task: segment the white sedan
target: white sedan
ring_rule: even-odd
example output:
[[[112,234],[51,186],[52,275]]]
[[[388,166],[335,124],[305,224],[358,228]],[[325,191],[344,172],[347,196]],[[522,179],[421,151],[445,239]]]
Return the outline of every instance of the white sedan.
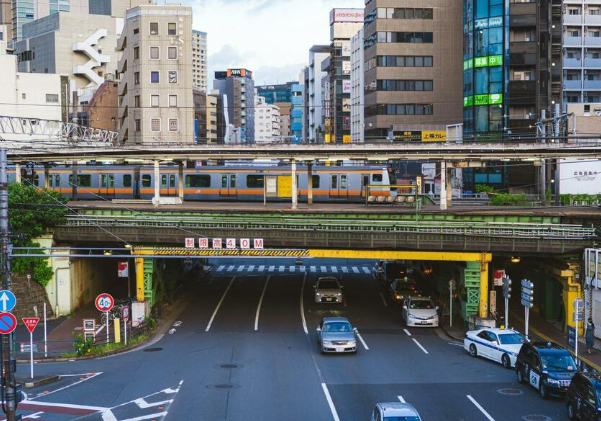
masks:
[[[520,349],[525,340],[523,335],[516,331],[511,329],[487,328],[477,330],[468,331],[464,340],[464,349],[473,357],[481,356],[500,363],[506,368],[514,367]]]

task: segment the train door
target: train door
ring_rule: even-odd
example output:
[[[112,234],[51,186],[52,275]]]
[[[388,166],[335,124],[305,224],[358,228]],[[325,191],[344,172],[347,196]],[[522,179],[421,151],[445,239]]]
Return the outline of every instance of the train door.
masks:
[[[237,199],[236,174],[221,174],[221,183],[219,193],[221,199]]]
[[[132,186],[133,194],[133,198],[136,199],[140,199],[140,166],[135,166],[134,169],[134,176]]]
[[[177,195],[176,179],[176,174],[161,174],[161,195],[168,197],[173,197]]]
[[[99,190],[100,195],[106,198],[114,198],[115,194],[114,178],[114,174],[100,174],[100,192]]]
[[[348,196],[348,174],[331,174],[330,179],[330,198],[346,199]]]
[[[361,184],[360,189],[361,187],[360,196],[363,199],[365,199],[366,195],[366,186],[370,185],[369,184],[369,174],[362,174],[361,177]]]

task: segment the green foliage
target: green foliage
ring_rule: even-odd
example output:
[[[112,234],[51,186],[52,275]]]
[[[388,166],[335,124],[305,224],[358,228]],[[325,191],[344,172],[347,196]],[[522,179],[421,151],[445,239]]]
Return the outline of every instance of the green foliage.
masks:
[[[73,345],[76,353],[80,357],[88,354],[92,351],[93,339],[88,337],[85,341],[82,333],[77,335]]]
[[[94,346],[93,347],[93,342],[90,338],[86,341],[83,340],[83,334],[78,334],[74,342],[74,347],[76,351],[73,353],[66,353],[62,354],[62,358],[70,358],[86,356],[98,356],[109,353],[112,351],[118,350],[125,347],[123,339],[121,343],[112,343]],[[136,345],[144,341],[149,338],[149,334],[141,334],[132,338],[128,338],[128,347]]]
[[[552,200],[552,192],[551,188],[547,188],[547,189],[545,193],[545,200],[547,204],[550,204]]]
[[[147,322],[149,329],[153,330],[156,328],[157,324],[157,320],[151,317],[149,317],[148,319],[147,317]]]
[[[12,240],[13,246],[28,247],[40,247],[39,243],[32,242],[33,240],[48,232],[55,226],[64,221],[66,208],[60,205],[66,203],[66,200],[62,199],[59,193],[48,189],[39,189],[33,186],[19,183],[12,183],[8,185],[9,199],[9,222],[13,236]],[[52,278],[53,272],[46,259],[32,258],[13,258],[12,263],[12,268],[15,273],[22,275],[30,273],[35,281],[45,287]],[[43,254],[40,250],[38,254]]]
[[[484,184],[477,184],[475,187],[475,191],[478,193],[489,193],[494,191],[494,189],[492,186]]]
[[[601,205],[601,194],[587,195],[589,194],[561,194],[560,197],[560,201],[562,205],[570,206],[575,205],[586,206]]]
[[[494,206],[527,206],[528,204],[527,200],[526,195],[522,193],[517,195],[505,193],[498,193],[491,197],[489,201],[489,205]]]

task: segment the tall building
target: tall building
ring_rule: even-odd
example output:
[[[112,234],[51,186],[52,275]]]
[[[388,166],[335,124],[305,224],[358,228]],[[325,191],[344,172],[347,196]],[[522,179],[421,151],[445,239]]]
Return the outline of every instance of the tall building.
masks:
[[[263,97],[267,104],[274,104],[279,108],[280,116],[280,135],[282,139],[288,139],[292,136],[299,139],[302,137],[302,120],[298,121],[298,116],[301,111],[300,108],[302,105],[303,98],[299,96],[299,86],[297,82],[288,82],[284,84],[256,86],[257,95]],[[292,131],[293,120],[296,124],[296,132],[293,136]],[[290,116],[294,108],[296,117]],[[301,127],[298,129],[299,122]]]
[[[265,102],[269,104],[280,103],[287,102],[287,103],[291,102],[291,88],[297,82],[288,82],[283,84],[256,86],[257,95],[265,98]]]
[[[140,144],[156,142],[194,143],[194,113],[192,75],[192,8],[174,5],[160,6],[151,6],[143,5],[128,10],[124,29],[118,44],[118,49],[124,52],[117,69],[123,75],[119,87],[120,105],[119,109],[120,131],[120,141],[125,144]]]
[[[227,123],[232,125],[233,134],[224,136],[233,141],[239,140],[242,143],[253,143],[255,134],[254,97],[254,82],[252,78],[252,72],[246,69],[229,69],[226,71],[215,71],[214,89],[218,90],[224,101],[224,111],[227,115]]]
[[[415,2],[408,0],[394,1],[395,7],[386,7],[392,3],[385,0],[374,0],[366,4],[364,25],[365,87],[365,139],[385,138],[392,135],[394,139],[407,140],[404,133],[415,132],[415,137],[429,136],[431,130],[441,134],[447,123],[461,123],[462,63],[461,3],[453,0],[424,0],[415,8]]]
[[[330,56],[330,47],[326,45],[314,45],[309,51],[309,60],[308,73],[306,81],[307,116],[304,136],[306,140],[313,141],[323,141],[324,127],[321,79],[327,74],[322,69],[322,62]]]
[[[601,3],[588,0],[564,0],[563,33],[563,87],[565,103],[601,103]]]
[[[308,110],[309,104],[309,66],[304,66],[299,74],[299,79],[300,83],[303,87],[303,97],[302,104],[304,112],[302,123],[302,134],[301,136],[303,140],[308,140],[309,126],[309,114]]]
[[[279,109],[276,105],[267,103],[264,97],[260,96],[255,96],[254,101],[255,123],[254,128],[255,132],[254,139],[255,143],[270,143],[279,140],[280,130],[280,116]]]
[[[12,42],[12,6],[11,1],[6,0],[2,0],[0,3],[0,27],[4,26],[5,27],[2,32],[2,38],[1,42],[5,43],[7,45]]]
[[[330,13],[330,61],[327,70],[329,74],[330,97],[328,102],[324,104],[324,108],[329,110],[329,116],[330,122],[325,123],[326,129],[325,138],[326,142],[350,143],[351,139],[350,133],[351,89],[351,82],[350,78],[351,68],[350,57],[351,53],[350,40],[363,26],[364,14],[364,9],[333,9]]]
[[[201,31],[193,30],[192,37],[192,55],[193,77],[193,86],[207,92],[208,88],[208,63],[207,58],[208,54],[207,49],[207,33]]]
[[[195,126],[195,138],[197,144],[217,143],[217,97],[198,88],[194,87],[193,92]]]
[[[364,114],[364,31],[362,27],[351,39],[351,142],[364,142],[365,138],[364,131],[365,131]]]
[[[304,84],[294,83],[291,88],[291,99],[290,122],[290,135],[293,140],[298,141],[303,140],[303,124],[305,111],[303,102],[304,94]]]

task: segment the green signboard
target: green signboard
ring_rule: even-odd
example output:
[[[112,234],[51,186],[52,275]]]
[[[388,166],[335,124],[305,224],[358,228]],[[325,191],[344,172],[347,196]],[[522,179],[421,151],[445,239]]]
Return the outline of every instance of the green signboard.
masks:
[[[463,98],[463,106],[465,107],[472,106],[473,104],[473,96],[468,96]]]
[[[463,64],[463,68],[464,70],[468,70],[473,68],[473,59],[467,59],[469,60],[465,60]]]
[[[503,102],[503,95],[501,94],[489,94],[488,97],[488,103],[491,104],[502,104]]]
[[[474,67],[478,68],[483,67],[487,67],[488,65],[488,57],[476,57]]]
[[[503,55],[494,55],[492,56],[476,57],[472,59],[465,60],[463,64],[463,69],[468,70],[474,68],[501,66],[503,63]]]
[[[503,94],[479,94],[481,95],[469,96],[463,98],[463,106],[467,107],[475,105],[488,105],[503,104]]]
[[[503,63],[503,56],[501,55],[494,55],[488,57],[488,65],[491,66],[501,66]]]

